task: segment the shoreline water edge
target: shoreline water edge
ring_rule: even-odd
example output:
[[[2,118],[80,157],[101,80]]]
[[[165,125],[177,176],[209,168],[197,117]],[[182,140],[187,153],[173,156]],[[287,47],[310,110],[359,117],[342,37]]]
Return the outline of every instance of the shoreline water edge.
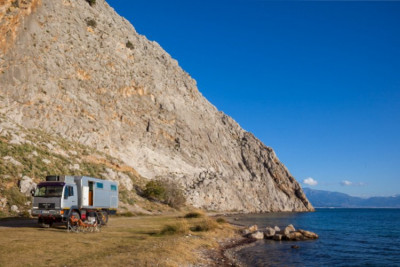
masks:
[[[238,218],[233,218],[234,222],[232,220],[231,216],[235,215],[246,216],[246,214],[224,214],[224,216],[233,227],[236,227],[240,237],[232,240],[226,243],[221,242],[221,246],[218,253],[218,256],[214,255],[210,257],[215,266],[232,266],[243,267],[250,266],[238,255],[240,250],[256,245],[256,242],[265,239],[277,241],[302,241],[314,239],[318,239],[318,235],[312,232],[303,230],[296,230],[292,224],[285,227],[281,230],[278,226],[268,227],[261,229],[260,230],[256,224],[248,226],[248,225],[237,223]],[[294,245],[293,248],[297,248],[299,247]],[[270,214],[269,212],[264,215]]]

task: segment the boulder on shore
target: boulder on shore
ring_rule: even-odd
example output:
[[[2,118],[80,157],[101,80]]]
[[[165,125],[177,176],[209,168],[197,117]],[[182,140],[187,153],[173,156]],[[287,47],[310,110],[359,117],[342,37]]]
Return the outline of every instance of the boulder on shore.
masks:
[[[248,238],[249,237],[250,238],[259,240],[264,239],[264,233],[260,231],[256,231],[256,232],[249,234]]]
[[[253,225],[251,226],[250,226],[247,228],[241,230],[241,234],[244,236],[247,236],[257,231],[258,231],[258,227],[257,225]]]
[[[293,225],[291,224],[287,226],[287,228],[286,226],[282,232],[281,230],[281,234],[286,235],[288,235],[292,232],[296,231]]]
[[[273,228],[269,227],[266,227],[265,232],[264,230],[264,235],[266,239],[272,238],[274,236],[276,232]]]
[[[299,229],[298,232],[300,232],[305,238],[310,239],[317,239],[319,238],[318,234],[308,231]]]

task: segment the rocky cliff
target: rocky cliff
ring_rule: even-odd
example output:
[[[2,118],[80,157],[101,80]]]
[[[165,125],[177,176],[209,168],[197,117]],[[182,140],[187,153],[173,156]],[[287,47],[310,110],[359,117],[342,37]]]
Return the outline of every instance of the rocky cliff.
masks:
[[[246,132],[231,118],[219,111],[203,97],[196,87],[196,82],[157,44],[138,34],[130,23],[118,15],[104,0],[97,0],[93,6],[84,0],[20,0],[10,1],[2,0],[0,4],[0,30],[2,34],[0,42],[0,112],[10,120],[29,129],[41,129],[50,134],[88,146],[119,159],[136,170],[143,177],[175,180],[184,187],[189,202],[195,206],[215,210],[231,210],[251,212],[270,211],[309,211],[313,209],[299,185],[276,156],[273,150],[263,144],[250,133]]]

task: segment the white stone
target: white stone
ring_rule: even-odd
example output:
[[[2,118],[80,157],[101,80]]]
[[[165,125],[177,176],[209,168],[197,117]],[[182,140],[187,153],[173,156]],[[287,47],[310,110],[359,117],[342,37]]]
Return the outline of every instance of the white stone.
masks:
[[[42,159],[43,162],[48,165],[52,163],[51,162],[49,159]]]
[[[13,212],[14,212],[18,213],[19,211],[18,207],[16,205],[12,205],[10,210]]]
[[[9,156],[5,156],[4,158],[3,156],[3,159],[11,163],[16,166],[22,166],[22,164],[18,161],[13,158],[14,157]]]
[[[32,178],[31,178],[27,176],[23,176],[21,180],[19,181],[19,185],[20,191],[21,193],[27,196],[30,196],[32,191],[36,188],[37,184],[33,182]]]
[[[80,170],[80,165],[78,164],[72,164],[74,165],[70,165],[69,168],[71,170]]]
[[[261,240],[259,239],[264,239],[264,233],[260,231],[256,231],[256,232],[250,234],[249,237],[254,239]]]

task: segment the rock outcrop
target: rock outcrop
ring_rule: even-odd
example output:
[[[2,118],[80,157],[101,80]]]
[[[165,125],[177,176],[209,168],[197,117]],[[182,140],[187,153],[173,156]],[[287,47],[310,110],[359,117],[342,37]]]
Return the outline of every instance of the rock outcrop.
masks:
[[[275,228],[270,227],[266,227],[263,231],[258,230],[257,225],[246,228],[241,229],[241,232],[244,237],[255,240],[263,239],[267,239],[277,241],[297,241],[314,240],[320,238],[317,234],[310,231],[302,230],[296,230],[292,224],[290,224],[281,231],[275,231],[275,229],[280,229],[276,225]]]
[[[0,42],[0,113],[24,127],[42,129],[49,133],[89,146],[122,160],[145,178],[173,179],[185,188],[188,202],[197,207],[216,210],[251,212],[272,211],[313,211],[300,186],[277,157],[272,149],[266,146],[250,133],[243,130],[233,119],[219,111],[203,97],[196,87],[196,82],[157,44],[138,34],[129,22],[116,14],[106,2],[99,0],[92,6],[84,0],[30,0],[19,6],[12,1],[0,1],[0,30],[12,29],[12,34]],[[126,187],[131,188],[130,182],[125,179]]]

